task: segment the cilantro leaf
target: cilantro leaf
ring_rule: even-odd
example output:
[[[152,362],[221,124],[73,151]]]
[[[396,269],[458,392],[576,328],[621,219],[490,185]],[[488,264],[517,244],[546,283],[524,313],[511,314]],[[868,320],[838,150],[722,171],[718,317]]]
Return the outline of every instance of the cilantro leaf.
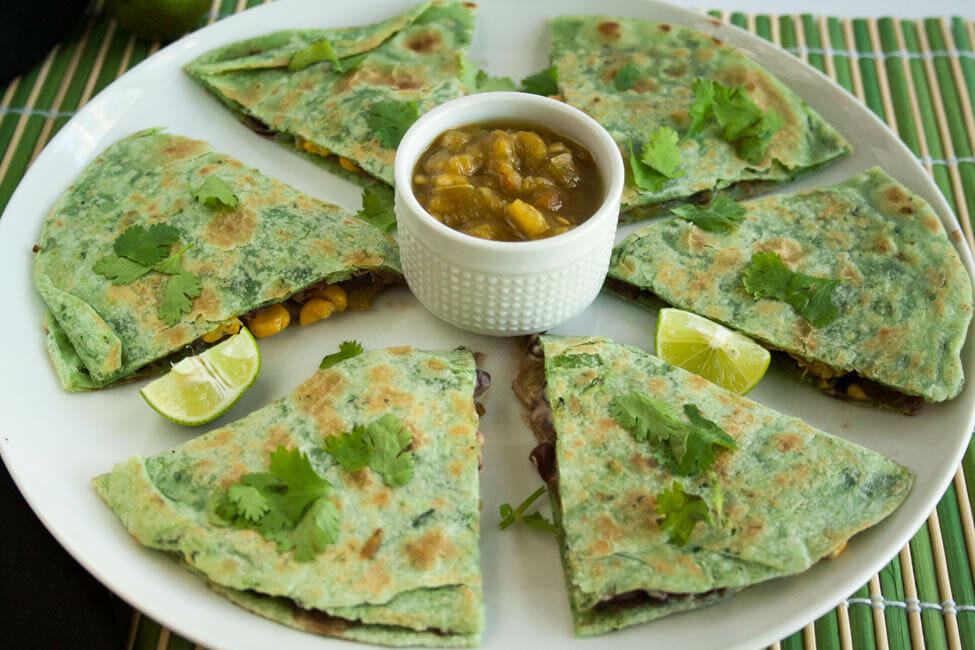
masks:
[[[698,227],[708,232],[727,232],[736,228],[740,222],[744,220],[746,213],[744,206],[726,195],[720,194],[710,204],[699,206],[687,204],[672,208],[672,212],[680,218],[692,222]]]
[[[753,255],[749,264],[744,270],[743,281],[745,289],[757,299],[768,298],[784,301],[816,327],[824,327],[834,320],[839,313],[831,295],[842,280],[817,277],[795,272],[788,268],[777,253],[767,252]]]
[[[670,532],[669,541],[676,546],[681,547],[687,544],[697,522],[711,520],[706,503],[700,496],[685,494],[680,483],[674,481],[671,487],[666,489],[657,496],[657,512],[663,517],[659,522],[659,528]]]
[[[556,532],[556,526],[537,510],[525,516],[524,511],[546,492],[546,487],[544,486],[534,492],[516,508],[512,508],[509,503],[502,504],[499,509],[502,519],[499,525],[501,529],[506,529],[515,522],[520,521],[532,527],[551,532]]]
[[[689,114],[692,119],[692,122],[685,137],[692,138],[702,131],[709,120],[713,115],[713,106],[715,91],[715,82],[705,79],[698,78],[693,84],[692,88],[695,94],[695,98],[692,103],[689,109]]]
[[[342,66],[332,46],[331,42],[327,39],[322,39],[311,44],[303,49],[296,52],[287,66],[287,70],[292,72],[300,70],[312,64],[330,60],[338,73],[344,72]]]
[[[676,131],[666,126],[662,126],[651,132],[644,144],[640,159],[644,163],[668,178],[677,178],[684,175],[684,170],[679,170],[680,154],[678,143],[680,139]]]
[[[403,136],[409,128],[419,117],[417,101],[406,102],[393,100],[384,100],[373,104],[368,110],[367,119],[367,124],[370,129],[375,132],[378,139],[383,146],[389,148],[397,148]]]
[[[609,406],[610,415],[639,441],[650,442],[674,474],[689,476],[696,475],[709,469],[715,461],[713,446],[717,445],[729,449],[737,449],[736,442],[713,422],[703,417],[694,404],[686,404],[683,411],[690,422],[684,422],[675,408],[664,402],[639,392],[634,392],[614,397]]]
[[[521,91],[544,96],[549,96],[558,94],[558,72],[555,66],[550,67],[537,73],[525,77],[521,82]]]
[[[153,265],[152,269],[165,274],[172,275],[185,273],[181,263],[182,255],[193,245],[192,242],[177,252],[172,254],[157,264]]]
[[[179,231],[174,227],[167,224],[157,223],[147,229],[139,225],[131,226],[118,236],[114,243],[113,248],[116,255],[127,258],[133,261],[150,267],[164,258],[169,252],[169,247],[179,240]]]
[[[96,261],[93,267],[94,271],[110,280],[115,285],[127,285],[149,272],[151,268],[127,258],[113,254],[109,254]]]
[[[500,77],[494,77],[489,75],[483,70],[478,70],[476,74],[476,92],[511,91],[516,91],[518,88],[511,78],[506,76]]]
[[[362,346],[356,341],[344,341],[340,343],[338,352],[325,356],[320,363],[319,369],[325,369],[333,366],[341,361],[355,357],[363,352]]]
[[[735,144],[738,155],[748,162],[755,164],[760,162],[775,132],[784,125],[784,120],[772,109],[766,112],[751,100],[743,86],[730,88],[711,80],[699,79],[693,83],[695,98],[689,109],[692,122],[686,135],[687,139],[693,137],[702,131],[709,120],[713,118],[721,129],[722,138]]]
[[[362,208],[356,213],[356,217],[371,224],[384,232],[390,232],[397,224],[394,208],[394,193],[392,189],[384,185],[378,184],[364,188],[362,195]]]
[[[297,562],[306,562],[313,561],[317,553],[324,551],[327,546],[335,542],[338,538],[341,515],[334,503],[326,497],[321,497],[312,503],[296,526],[292,534],[294,545],[294,557]]]
[[[163,299],[157,311],[158,317],[165,323],[171,326],[177,324],[184,313],[189,313],[192,309],[192,303],[191,299],[199,296],[202,290],[202,284],[197,277],[184,271],[170,276],[164,288]]]
[[[215,176],[209,176],[196,188],[190,187],[191,193],[194,199],[210,208],[220,208],[218,207],[235,208],[238,204],[238,199],[230,185],[223,180]]]
[[[737,449],[736,441],[726,433],[714,422],[702,416],[697,406],[693,404],[685,404],[684,411],[694,429],[690,429],[684,443],[684,450],[681,456],[678,471],[682,475],[688,476],[700,474],[705,471],[715,463],[715,457],[713,448],[715,445],[729,449]]]
[[[336,67],[339,72],[349,72],[359,66],[363,60],[364,60],[369,56],[370,52],[364,52],[362,53],[340,58],[340,67]]]
[[[229,500],[237,506],[237,511],[240,515],[252,522],[257,522],[262,517],[269,512],[270,507],[264,495],[255,487],[239,483],[229,486],[227,494]]]
[[[287,489],[281,493],[272,493],[271,500],[292,522],[297,522],[311,502],[326,494],[331,488],[330,484],[316,473],[307,456],[296,448],[288,449],[280,445],[270,456],[269,473],[284,484]]]
[[[678,178],[684,175],[684,171],[679,169],[680,153],[678,145],[679,137],[673,129],[663,125],[651,133],[645,142],[634,147],[633,142],[628,142],[629,160],[634,182],[638,189],[651,192],[659,192],[670,179]]]
[[[632,89],[640,75],[639,68],[630,61],[618,69],[614,77],[614,88],[618,91],[624,91]]]
[[[412,444],[412,437],[397,417],[391,414],[387,414],[378,420],[370,424],[366,429],[365,441],[370,453],[369,467],[382,475],[385,483],[392,487],[402,486],[412,477],[414,466],[414,454],[409,448]]]
[[[325,440],[324,449],[348,472],[355,472],[368,466],[370,458],[370,449],[365,440],[366,428],[359,426],[348,432],[338,435],[328,436]]]

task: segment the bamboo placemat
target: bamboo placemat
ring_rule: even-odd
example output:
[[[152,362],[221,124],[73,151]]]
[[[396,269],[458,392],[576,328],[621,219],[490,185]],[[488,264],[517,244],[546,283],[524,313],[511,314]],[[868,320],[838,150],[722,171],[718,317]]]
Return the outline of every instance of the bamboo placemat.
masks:
[[[760,15],[711,11],[713,15],[766,38],[830,76],[864,103],[896,132],[921,161],[958,215],[970,246],[974,248],[972,220],[975,215],[975,47],[975,22],[956,17],[913,21],[894,19],[845,19],[808,15]],[[928,520],[896,558],[829,613],[771,647],[776,650],[927,648],[975,649],[975,526],[971,510],[975,495],[975,449],[970,447],[947,492]],[[23,175],[47,142],[79,108],[112,81],[160,47],[123,33],[104,13],[97,0],[72,32],[39,64],[4,88],[0,100],[0,213]],[[194,645],[134,610],[127,648],[142,650],[193,650]],[[214,0],[202,24],[208,24],[258,4],[262,0]]]

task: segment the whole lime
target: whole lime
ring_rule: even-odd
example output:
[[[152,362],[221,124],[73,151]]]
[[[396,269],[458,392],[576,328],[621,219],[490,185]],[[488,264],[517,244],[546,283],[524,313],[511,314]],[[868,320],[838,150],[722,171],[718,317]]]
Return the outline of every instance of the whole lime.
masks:
[[[123,28],[143,38],[154,40],[166,41],[174,39],[185,32],[195,28],[210,5],[210,0],[106,0],[106,7],[110,14]]]

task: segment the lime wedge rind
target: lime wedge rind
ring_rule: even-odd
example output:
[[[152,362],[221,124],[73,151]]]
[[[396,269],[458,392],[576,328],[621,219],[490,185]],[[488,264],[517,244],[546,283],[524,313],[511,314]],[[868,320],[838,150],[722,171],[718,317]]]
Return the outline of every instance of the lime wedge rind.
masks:
[[[655,333],[655,353],[663,360],[699,375],[728,390],[743,395],[750,391],[763,377],[770,362],[770,353],[762,346],[745,336],[696,314],[673,308],[666,308],[659,311]]]
[[[211,422],[229,410],[255,381],[260,371],[261,362],[259,349],[254,338],[245,327],[240,332],[197,355],[186,358],[173,365],[170,372],[145,386],[140,393],[147,403],[162,416],[177,423],[188,426],[198,426]]]

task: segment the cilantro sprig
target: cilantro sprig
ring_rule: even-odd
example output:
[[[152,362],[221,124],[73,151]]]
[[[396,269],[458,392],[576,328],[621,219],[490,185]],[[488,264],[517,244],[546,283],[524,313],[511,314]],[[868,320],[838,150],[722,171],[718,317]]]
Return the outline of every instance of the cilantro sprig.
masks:
[[[717,196],[711,203],[700,206],[687,204],[672,208],[672,212],[680,218],[693,223],[698,227],[708,232],[727,232],[735,229],[745,218],[746,210],[743,205],[726,195]]]
[[[228,208],[235,208],[238,204],[238,198],[228,183],[216,176],[209,176],[197,187],[190,187],[191,194],[196,200],[205,205],[212,208],[217,208],[222,206]]]
[[[367,125],[376,135],[382,145],[388,148],[396,148],[411,125],[419,118],[418,105],[415,101],[408,102],[393,100],[385,100],[372,104],[368,110],[367,117]]]
[[[767,298],[781,300],[792,306],[798,313],[816,327],[824,327],[833,321],[838,315],[838,310],[832,299],[833,293],[842,280],[817,277],[792,271],[785,264],[777,253],[772,252],[754,254],[744,271],[743,282],[745,289],[756,298]]]
[[[340,342],[338,352],[327,355],[323,358],[318,369],[327,369],[344,360],[356,357],[363,352],[362,345],[354,340]]]
[[[663,518],[658,521],[659,528],[664,531],[669,531],[669,541],[677,547],[685,546],[688,542],[695,526],[700,521],[712,523],[712,519],[707,504],[702,497],[685,493],[680,483],[675,480],[671,486],[656,496],[656,511]]]
[[[155,271],[169,276],[164,287],[162,299],[156,315],[168,325],[175,325],[184,314],[192,311],[192,300],[200,295],[202,288],[200,280],[182,267],[182,257],[191,244],[170,255],[170,248],[181,238],[178,229],[167,224],[157,223],[148,228],[138,225],[130,226],[117,237],[113,245],[114,253],[104,256],[95,262],[92,269],[116,285],[128,285],[150,272]]]
[[[314,470],[307,455],[296,448],[290,449],[280,446],[270,454],[269,471],[245,474],[222,495],[212,512],[217,523],[256,530],[265,538],[276,543],[279,552],[294,551],[294,559],[299,562],[308,562],[338,538],[341,515],[337,507],[328,497],[333,487]]]
[[[711,120],[716,121],[721,130],[722,139],[735,144],[739,156],[750,163],[757,164],[762,160],[775,132],[785,124],[784,120],[773,108],[765,112],[751,100],[743,86],[730,88],[712,80],[698,78],[693,85],[695,97],[689,109],[692,122],[685,137],[692,138],[703,130]]]
[[[466,54],[461,53],[459,58],[460,62],[460,70],[459,77],[472,94],[477,93],[497,91],[517,91],[517,85],[508,77],[493,77],[483,70],[479,69],[467,58]]]
[[[675,474],[693,476],[708,470],[715,462],[714,446],[737,450],[737,442],[716,424],[702,415],[695,404],[686,404],[683,410],[688,422],[682,418],[675,408],[664,402],[639,392],[634,392],[614,397],[610,404],[609,411],[616,421],[639,441],[650,442],[661,457]]]
[[[524,514],[529,507],[546,492],[546,487],[543,486],[534,492],[518,506],[514,508],[508,503],[502,504],[499,509],[501,520],[499,525],[501,529],[505,529],[517,522],[521,522],[532,527],[549,532],[556,532],[555,525],[538,511],[533,512],[528,514]]]
[[[539,72],[525,77],[521,82],[521,91],[544,96],[549,96],[558,94],[558,72],[556,66],[551,66]]]
[[[644,142],[634,145],[632,141],[628,142],[629,162],[635,185],[638,189],[651,192],[659,192],[668,181],[683,176],[685,172],[679,168],[680,162],[679,135],[671,128],[663,126],[651,132]]]
[[[362,203],[361,209],[357,212],[356,217],[371,224],[384,232],[391,232],[396,226],[397,222],[394,207],[394,193],[392,189],[382,184],[377,184],[364,188],[361,199]]]
[[[313,43],[294,54],[287,66],[288,71],[297,71],[316,63],[327,61],[331,61],[335,69],[339,73],[344,71],[341,63],[336,54],[330,41],[326,38]]]
[[[363,469],[367,466],[381,475],[385,483],[391,487],[403,486],[412,478],[415,461],[414,453],[411,449],[412,437],[401,421],[394,414],[387,414],[366,426],[357,426],[350,432],[327,438],[323,449],[328,453],[347,471],[351,472]]]

